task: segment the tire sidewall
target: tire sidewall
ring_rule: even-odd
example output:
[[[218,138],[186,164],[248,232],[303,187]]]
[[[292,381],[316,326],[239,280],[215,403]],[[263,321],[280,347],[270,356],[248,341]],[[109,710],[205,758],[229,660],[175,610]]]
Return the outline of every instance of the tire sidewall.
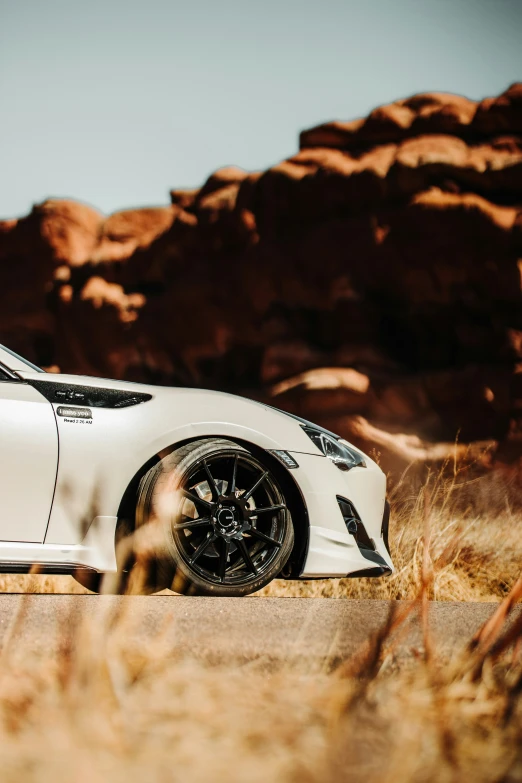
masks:
[[[159,555],[157,568],[171,584],[165,585],[185,594],[213,596],[245,596],[256,592],[273,580],[282,570],[292,552],[294,541],[294,531],[290,512],[288,507],[285,511],[286,519],[285,533],[279,553],[269,570],[245,585],[228,585],[209,582],[192,570],[185,560],[173,531],[172,524],[174,515],[163,515],[162,521],[163,533],[163,550]],[[265,467],[259,459],[247,449],[231,441],[217,438],[194,442],[181,447],[165,457],[147,473],[141,485],[137,511],[137,524],[142,525],[157,512],[160,493],[181,487],[189,475],[195,463],[204,458],[215,456],[226,456],[227,452],[235,453],[242,452],[256,462],[260,468]],[[271,472],[271,476],[281,500],[285,500],[279,481]]]

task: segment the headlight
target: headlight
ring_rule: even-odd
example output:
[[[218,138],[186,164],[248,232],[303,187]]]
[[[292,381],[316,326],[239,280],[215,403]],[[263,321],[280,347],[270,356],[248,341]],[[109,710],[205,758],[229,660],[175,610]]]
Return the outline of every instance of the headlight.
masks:
[[[308,425],[301,425],[304,431],[325,456],[329,458],[341,470],[346,471],[358,466],[361,467],[367,467],[363,457],[360,453],[349,447],[346,443],[322,430]]]

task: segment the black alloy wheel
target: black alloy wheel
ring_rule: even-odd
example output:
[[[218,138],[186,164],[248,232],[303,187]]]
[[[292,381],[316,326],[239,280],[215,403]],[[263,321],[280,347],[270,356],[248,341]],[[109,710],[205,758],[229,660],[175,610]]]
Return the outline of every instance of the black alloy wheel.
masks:
[[[165,565],[173,570],[168,579],[175,591],[211,595],[246,595],[263,587],[282,570],[292,550],[294,537],[291,515],[279,483],[270,469],[248,450],[232,442],[220,439],[210,439],[186,445],[166,457],[149,471],[142,484],[138,506],[138,521],[160,520],[164,531],[166,552]]]

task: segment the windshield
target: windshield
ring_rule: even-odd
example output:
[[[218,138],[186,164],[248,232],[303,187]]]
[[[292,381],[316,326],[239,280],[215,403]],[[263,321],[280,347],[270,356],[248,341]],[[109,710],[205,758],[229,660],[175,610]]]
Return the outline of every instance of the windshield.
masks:
[[[0,348],[28,366],[31,370],[41,373],[45,373],[45,371],[32,363],[12,350],[5,346],[0,344]]]

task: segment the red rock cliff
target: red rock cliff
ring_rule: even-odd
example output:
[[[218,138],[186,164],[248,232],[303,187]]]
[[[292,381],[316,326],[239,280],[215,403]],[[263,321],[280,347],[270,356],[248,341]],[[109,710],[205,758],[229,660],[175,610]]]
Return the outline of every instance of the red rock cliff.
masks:
[[[499,440],[502,459],[518,456],[522,416],[522,84],[515,84],[499,97],[477,103],[453,95],[426,93],[379,108],[364,120],[330,123],[302,132],[299,153],[266,171],[250,174],[235,168],[219,169],[199,190],[172,192],[170,206],[121,212],[107,217],[81,203],[47,200],[22,219],[0,223],[0,339],[35,361],[67,371],[163,383],[223,388],[262,397],[333,427],[364,444],[400,454],[402,459],[440,457],[439,441]]]

